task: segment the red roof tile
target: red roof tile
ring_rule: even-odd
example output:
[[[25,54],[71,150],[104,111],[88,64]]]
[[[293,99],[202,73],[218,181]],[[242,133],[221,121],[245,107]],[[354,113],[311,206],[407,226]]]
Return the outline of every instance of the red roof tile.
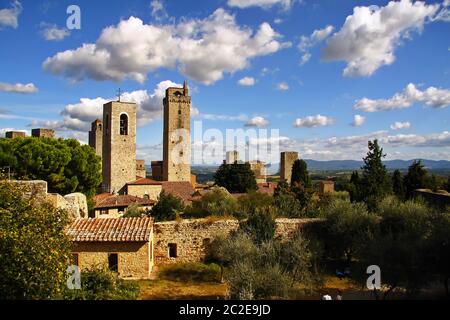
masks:
[[[181,182],[170,182],[164,181],[166,182],[162,182],[162,191],[166,193],[169,193],[176,197],[180,198],[182,200],[186,203],[187,202],[192,201],[192,197],[195,192],[195,190],[191,184],[192,183],[185,181]]]
[[[138,178],[137,180],[133,182],[127,183],[127,185],[160,185],[163,183],[160,181],[158,181],[146,178],[140,178],[136,177]]]
[[[104,219],[98,218],[78,219],[68,226],[65,231],[70,240],[76,242],[146,242],[150,240],[150,238],[153,226],[153,219],[146,217],[144,218],[120,218]]]

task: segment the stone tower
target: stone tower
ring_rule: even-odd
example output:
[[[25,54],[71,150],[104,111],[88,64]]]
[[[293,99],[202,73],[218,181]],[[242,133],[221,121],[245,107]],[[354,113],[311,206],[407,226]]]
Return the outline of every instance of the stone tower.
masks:
[[[89,144],[95,151],[98,156],[102,157],[103,148],[102,145],[103,134],[102,129],[102,121],[98,119],[96,119],[91,125],[91,131],[89,131]]]
[[[191,98],[188,94],[188,89],[185,81],[182,89],[171,87],[166,90],[166,95],[163,101],[164,109],[164,122],[163,145],[163,181],[190,181],[191,175],[191,169],[190,165],[191,155],[190,132],[190,116]]]
[[[239,152],[234,150],[235,151],[227,151],[226,154],[226,158],[225,163],[228,164],[234,164],[234,163],[239,161]]]
[[[102,161],[103,183],[103,191],[110,193],[123,194],[126,183],[136,180],[136,104],[132,103],[116,102],[109,102],[103,106],[103,136]]]
[[[289,183],[291,183],[292,169],[292,167],[295,161],[298,160],[299,156],[298,152],[283,152],[281,153],[280,166],[280,177],[282,181],[285,180]]]

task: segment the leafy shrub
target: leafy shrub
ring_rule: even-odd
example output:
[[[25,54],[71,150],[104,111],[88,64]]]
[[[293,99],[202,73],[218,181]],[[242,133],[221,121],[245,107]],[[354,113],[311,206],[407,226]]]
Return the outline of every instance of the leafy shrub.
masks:
[[[352,203],[340,200],[334,200],[327,208],[325,214],[326,220],[322,237],[325,242],[326,249],[330,253],[331,257],[339,259],[344,256],[349,264],[354,256],[358,256],[367,240],[374,231],[377,221],[377,217],[368,213],[367,208],[363,203]]]
[[[268,208],[274,208],[274,198],[264,193],[253,191],[239,197],[238,200],[238,217],[243,218],[250,217],[258,212],[266,210],[271,210]]]
[[[66,289],[63,298],[67,300],[134,300],[138,298],[139,292],[139,286],[134,282],[120,279],[117,274],[106,269],[102,268],[94,268],[88,269],[81,272],[81,290],[75,290]]]
[[[23,191],[18,187],[7,182],[3,181],[0,186],[0,299],[50,299],[59,295],[66,280],[66,274],[67,262],[70,256],[70,242],[64,233],[64,229],[68,222],[68,216],[65,211],[56,209],[51,205],[44,202],[38,203],[35,199],[28,200],[23,197]]]
[[[150,216],[154,218],[157,221],[169,221],[176,220],[179,215],[184,211],[185,207],[181,200],[170,193],[166,194],[167,193],[162,192],[159,197],[158,201],[153,208],[149,212]]]
[[[274,237],[276,229],[276,222],[273,215],[263,212],[257,212],[245,221],[240,224],[240,229],[251,237],[254,242],[261,243],[272,240]]]
[[[232,216],[236,211],[238,207],[236,199],[224,188],[218,187],[214,187],[211,191],[202,196],[201,200],[194,201],[190,207],[186,210],[186,216],[195,217],[204,217],[213,215],[216,216]]]

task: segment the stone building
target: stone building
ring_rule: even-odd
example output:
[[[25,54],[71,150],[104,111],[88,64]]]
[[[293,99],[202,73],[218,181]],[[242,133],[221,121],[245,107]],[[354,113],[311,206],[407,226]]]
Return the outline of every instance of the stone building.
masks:
[[[299,159],[299,155],[298,152],[283,152],[281,153],[280,166],[280,179],[281,181],[285,180],[289,183],[291,182],[292,172],[292,168],[295,161]]]
[[[116,193],[123,194],[127,183],[136,179],[136,104],[132,103],[118,102],[109,102],[103,106],[103,136],[102,161],[103,183],[103,191],[109,193]]]
[[[106,219],[115,218],[119,218],[123,216],[128,210],[130,206],[137,206],[140,210],[147,211],[151,209],[155,205],[156,201],[147,197],[139,197],[131,195],[112,195],[108,193],[95,195],[94,199],[95,205],[92,216],[95,218],[102,218]]]
[[[266,167],[265,163],[260,161],[261,160],[257,160],[255,161],[251,161],[249,162],[251,170],[252,170],[255,176],[257,184],[258,183],[265,183],[266,181],[267,172],[266,171]]]
[[[142,198],[146,198],[157,201],[159,196],[162,191],[162,183],[163,182],[145,178],[140,178],[135,181],[127,183],[127,194],[133,196]]]
[[[21,137],[26,137],[26,133],[22,131],[9,131],[5,133],[5,138],[13,139]]]
[[[151,162],[152,174],[152,179],[158,181],[162,181],[163,179],[163,161],[153,161]]]
[[[191,155],[190,132],[190,118],[191,98],[188,94],[188,89],[185,81],[183,88],[177,88],[171,87],[166,90],[166,95],[163,101],[164,109],[163,155],[163,181],[191,181],[191,169],[190,165]]]
[[[136,175],[139,177],[146,178],[146,173],[145,160],[136,160]]]
[[[37,128],[36,129],[32,129],[32,137],[43,138],[54,138],[55,136],[55,132],[53,129]]]
[[[319,188],[319,194],[322,195],[326,194],[327,193],[333,193],[334,191],[334,181],[330,181],[326,180],[328,181],[320,181]]]
[[[239,161],[239,152],[235,150],[233,151],[227,151],[226,154],[225,164],[234,164],[234,163]]]
[[[145,279],[149,278],[154,264],[153,253],[153,220],[150,218],[120,218],[116,219],[78,219],[66,228],[66,234],[72,242],[72,249],[73,261],[79,267],[81,271],[86,268],[101,267],[105,267],[117,273],[121,278],[140,279]]]
[[[98,156],[102,157],[103,147],[102,140],[103,138],[102,121],[98,119],[95,120],[95,121],[91,123],[91,131],[89,131],[89,144],[95,151]]]

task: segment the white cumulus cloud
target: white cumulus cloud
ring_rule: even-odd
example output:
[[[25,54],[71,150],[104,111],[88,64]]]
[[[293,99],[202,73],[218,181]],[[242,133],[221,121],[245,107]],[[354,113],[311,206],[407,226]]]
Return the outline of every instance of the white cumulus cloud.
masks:
[[[282,82],[278,84],[277,85],[277,89],[281,91],[285,91],[289,90],[289,86],[286,82]]]
[[[38,88],[32,83],[25,84],[19,83],[13,84],[0,82],[0,91],[7,92],[25,94],[35,93],[38,92]]]
[[[0,12],[0,30],[2,27],[6,27],[17,28],[18,26],[18,18],[20,14],[22,11],[22,6],[20,2],[18,1],[13,1],[10,8],[1,9]]]
[[[235,16],[220,8],[207,18],[199,19],[184,20],[177,24],[157,25],[144,23],[140,18],[132,17],[121,21],[118,25],[105,28],[96,43],[87,43],[76,49],[60,52],[52,57],[47,58],[43,64],[43,68],[52,74],[65,76],[73,81],[78,81],[88,78],[96,80],[116,80],[131,79],[141,82],[145,81],[147,74],[161,68],[177,69],[186,76],[205,84],[211,84],[223,78],[225,73],[232,73],[246,68],[252,58],[271,54],[291,45],[289,42],[280,42],[281,37],[269,24],[264,22],[255,31],[249,28],[238,25]]]
[[[343,72],[344,76],[370,76],[378,69],[383,66],[392,64],[395,60],[395,51],[402,41],[410,38],[413,31],[421,31],[425,23],[433,18],[440,7],[440,4],[427,4],[421,1],[402,0],[389,2],[385,7],[369,6],[359,6],[354,8],[353,14],[347,17],[344,24],[340,30],[328,39],[326,47],[322,53],[326,61],[346,61],[347,65]]]
[[[47,121],[35,121],[31,125],[40,125],[60,131],[70,130],[86,132],[90,129],[90,125],[93,120],[103,118],[103,105],[110,101],[116,101],[118,98],[108,98],[99,97],[95,98],[81,98],[79,102],[66,105],[61,114],[63,120]],[[139,90],[130,92],[126,92],[121,95],[121,101],[128,102],[132,102],[137,104],[137,111],[138,125],[141,126],[155,119],[161,117],[163,109],[163,100],[167,87],[181,87],[181,85],[168,80],[159,83],[152,92],[145,90]],[[194,109],[194,113],[199,111]]]
[[[435,108],[444,108],[450,105],[450,90],[433,87],[430,87],[424,90],[418,89],[415,84],[410,83],[402,92],[396,94],[392,97],[388,99],[379,99],[375,100],[367,98],[363,98],[357,101],[353,108],[367,112],[386,111],[396,109],[407,108],[411,107],[414,103],[423,103],[428,106]]]
[[[64,28],[60,28],[56,25],[52,24],[43,23],[42,22],[41,27],[42,28],[41,33],[45,40],[50,41],[60,41],[70,35],[70,31],[68,29]]]
[[[392,130],[409,129],[411,126],[410,122],[395,122],[395,123],[390,126],[390,127]]]
[[[309,61],[311,57],[311,52],[310,54],[309,49],[313,47],[319,43],[323,41],[330,36],[334,29],[334,26],[329,25],[322,29],[314,30],[310,36],[301,36],[298,48],[302,54],[300,62],[301,66],[302,65]]]
[[[365,121],[365,117],[358,114],[354,116],[354,119],[352,123],[352,126],[357,127],[363,125]]]
[[[304,118],[300,118],[296,119],[294,123],[294,127],[300,128],[302,127],[311,128],[330,125],[334,123],[334,119],[329,117],[318,114],[313,116],[308,116]]]
[[[269,121],[263,117],[259,116],[258,116],[251,118],[245,125],[245,126],[250,127],[266,127],[269,123]]]
[[[245,77],[241,79],[238,82],[239,85],[244,86],[253,86],[255,83],[256,82],[254,78],[252,77]]]
[[[295,0],[228,0],[227,4],[231,7],[237,7],[241,9],[247,8],[250,7],[254,7],[269,8],[275,5],[281,5],[283,9],[287,10],[291,8]]]

